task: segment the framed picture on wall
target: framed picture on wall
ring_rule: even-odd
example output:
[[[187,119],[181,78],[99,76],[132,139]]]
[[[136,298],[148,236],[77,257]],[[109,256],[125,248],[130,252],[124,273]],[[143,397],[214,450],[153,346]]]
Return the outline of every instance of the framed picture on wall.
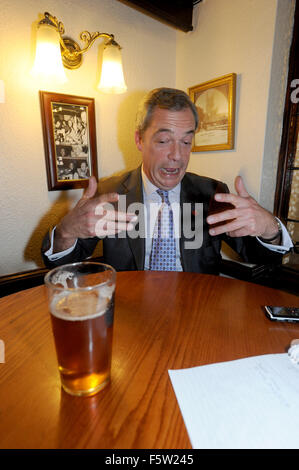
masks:
[[[47,175],[48,191],[81,188],[87,187],[89,176],[95,176],[98,180],[96,138],[95,113],[95,108],[94,99],[90,98],[40,91],[40,97],[45,155]]]
[[[192,150],[194,152],[202,152],[218,150],[228,150],[234,148],[235,110],[236,73],[233,73],[217,78],[189,88],[188,92],[191,99],[197,108],[199,119],[199,125],[194,137],[194,144]]]

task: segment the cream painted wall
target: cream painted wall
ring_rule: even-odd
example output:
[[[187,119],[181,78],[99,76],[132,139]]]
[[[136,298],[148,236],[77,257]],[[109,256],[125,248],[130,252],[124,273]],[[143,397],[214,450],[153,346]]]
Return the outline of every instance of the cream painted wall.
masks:
[[[140,97],[148,90],[162,85],[175,86],[176,31],[115,0],[67,0],[63,2],[56,0],[28,0],[24,3],[20,0],[1,1],[0,22],[0,78],[5,82],[6,102],[0,105],[0,159],[1,163],[0,184],[0,275],[31,269],[42,265],[40,254],[41,241],[48,227],[54,224],[78,199],[83,191],[79,190],[48,192],[47,186],[38,89],[95,98],[99,177],[105,177],[125,169],[133,168],[141,161],[133,139],[135,111]],[[65,86],[35,82],[29,74],[33,59],[34,43],[34,27],[43,11],[48,11],[64,23],[67,35],[78,41],[81,30],[112,32],[123,48],[123,60],[128,90],[124,95],[105,95],[97,91],[96,87],[99,76],[96,65],[99,53],[100,39],[88,52],[80,69],[66,72],[69,80]]]
[[[187,34],[177,32],[177,61],[176,86],[186,90],[190,87],[232,72],[237,74],[235,147],[233,150],[192,153],[188,170],[227,182],[231,190],[234,191],[234,179],[239,173],[243,176],[249,192],[257,199],[261,200],[261,189],[263,189],[263,205],[272,211],[278,152],[277,143],[280,139],[283,108],[280,103],[284,101],[286,72],[288,64],[286,58],[290,46],[294,1],[281,0],[210,0],[204,0],[195,8],[194,21],[195,30]],[[268,170],[267,185],[262,187],[262,174],[264,158],[269,162],[264,164]],[[267,122],[270,126],[266,136]],[[265,138],[267,146],[265,152]]]

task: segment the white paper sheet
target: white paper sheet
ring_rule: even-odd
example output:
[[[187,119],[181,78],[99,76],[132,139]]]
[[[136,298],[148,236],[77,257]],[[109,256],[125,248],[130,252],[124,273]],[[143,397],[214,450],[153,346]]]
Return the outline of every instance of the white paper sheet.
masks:
[[[271,354],[186,369],[168,371],[189,436],[193,448],[206,449],[299,449],[299,365],[292,363],[287,354]]]

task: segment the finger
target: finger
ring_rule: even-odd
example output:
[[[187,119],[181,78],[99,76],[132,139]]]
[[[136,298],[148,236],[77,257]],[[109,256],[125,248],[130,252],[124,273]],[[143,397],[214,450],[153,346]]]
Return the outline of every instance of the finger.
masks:
[[[251,199],[251,197],[244,197],[230,193],[217,193],[215,196],[215,200],[222,202],[229,203],[233,205],[237,208],[241,208],[248,207],[250,203]]]
[[[103,217],[108,220],[133,221],[137,221],[137,217],[135,213],[132,213],[120,211],[115,210],[114,205],[110,203],[100,202],[102,203],[97,204],[95,208],[95,215],[97,215]]]
[[[239,216],[240,212],[238,209],[231,209],[221,212],[217,213],[207,217],[207,219],[206,219],[208,224],[215,224],[223,221],[228,220],[234,219]]]
[[[241,176],[237,176],[235,180],[235,188],[238,195],[245,198],[250,197],[249,193],[247,191],[242,177]]]
[[[113,203],[117,202],[120,196],[116,193],[107,193],[97,196],[94,200],[94,204],[95,214],[98,215],[103,215],[104,211],[107,210],[111,210],[111,211],[115,210],[114,207]]]
[[[97,188],[97,182],[95,177],[93,176],[91,177],[90,177],[88,182],[88,186],[85,190],[81,199],[91,199],[96,194]]]
[[[105,210],[105,206],[104,208],[103,217],[106,221],[113,221],[124,222],[122,221],[129,222],[133,222],[137,221],[137,216],[134,214],[112,210]]]
[[[95,225],[95,232],[96,236],[100,237],[117,234],[123,231],[129,231],[133,230],[134,227],[132,223],[120,222],[111,221],[107,221],[103,219],[99,219]]]
[[[228,223],[215,227],[211,228],[209,231],[210,235],[214,235],[213,236],[235,231],[236,230],[243,229],[247,232],[243,234],[245,235],[249,235],[250,233],[250,228],[248,225],[246,220],[241,218],[238,218]]]
[[[216,201],[221,202],[233,204],[236,207],[238,204],[240,198],[234,194],[230,193],[216,193],[214,197]]]

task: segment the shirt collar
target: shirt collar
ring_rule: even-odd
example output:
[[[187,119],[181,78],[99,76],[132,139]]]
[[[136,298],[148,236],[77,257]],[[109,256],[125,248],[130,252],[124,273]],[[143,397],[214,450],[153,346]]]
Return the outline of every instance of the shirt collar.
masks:
[[[141,171],[144,195],[148,198],[152,197],[154,194],[154,198],[157,195],[159,197],[156,192],[157,189],[160,189],[152,183],[151,182],[148,178],[144,172],[143,168],[143,164],[141,170]],[[175,186],[175,187],[168,191],[169,195],[171,195],[179,200],[180,193],[181,183]]]

